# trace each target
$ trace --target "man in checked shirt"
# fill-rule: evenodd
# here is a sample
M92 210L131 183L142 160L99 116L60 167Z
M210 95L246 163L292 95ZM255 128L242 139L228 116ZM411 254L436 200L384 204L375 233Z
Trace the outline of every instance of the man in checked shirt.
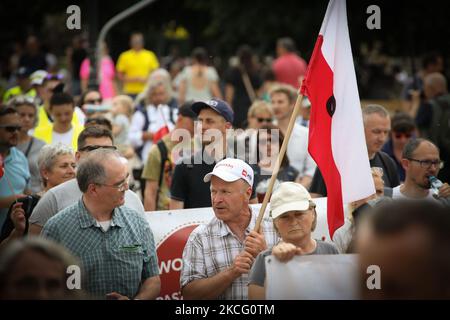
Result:
M273 246L277 240L277 236L269 219L264 219L258 233L253 231L258 213L249 206L254 176L251 167L243 161L238 159L226 158L216 164L212 172L208 173L204 178L205 183L210 182L211 200L215 216L208 224L199 226L191 234L183 251L183 267L180 278L180 282L184 299L213 299L244 300L248 299L248 274L257 255L262 251Z

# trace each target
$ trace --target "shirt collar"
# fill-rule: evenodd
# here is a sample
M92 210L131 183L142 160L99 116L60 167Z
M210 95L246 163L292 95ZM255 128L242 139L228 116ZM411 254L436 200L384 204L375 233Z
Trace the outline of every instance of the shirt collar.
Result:
M78 202L78 213L80 225L81 228L88 228L92 226L98 226L98 224L96 220L89 212L85 206L82 197ZM111 226L123 227L124 225L123 213L122 212L119 208L115 208L112 215Z
M233 234L231 230L226 223L219 219L215 218L217 221L217 232L219 236L224 237L230 234ZM254 212L252 207L250 207L251 216L249 225L246 227L245 234L248 235L253 229L256 223L256 219L254 219L255 212Z

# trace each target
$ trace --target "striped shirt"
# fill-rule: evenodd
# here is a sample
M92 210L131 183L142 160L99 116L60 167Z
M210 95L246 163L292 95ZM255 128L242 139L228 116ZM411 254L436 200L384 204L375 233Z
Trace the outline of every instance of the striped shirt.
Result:
M214 217L209 223L198 227L191 233L183 252L183 266L180 277L180 283L182 287L195 280L207 278L211 277L231 267L236 256L244 250L245 246L224 222ZM248 300L248 274L243 274L232 283L217 299L234 300ZM272 220L266 217L262 222L261 226L266 242L268 249L278 242L278 237L274 230ZM258 211L252 208L252 216L250 222L245 231L245 235L248 235L253 229L255 225Z
M141 282L159 274L157 258L153 234L146 220L134 210L124 206L114 209L110 228L105 232L98 223L87 210L81 198L77 203L63 210L48 220L41 233L44 237L49 238L63 245L82 261L82 288L95 298L103 299L107 293L115 291L132 299L138 293Z

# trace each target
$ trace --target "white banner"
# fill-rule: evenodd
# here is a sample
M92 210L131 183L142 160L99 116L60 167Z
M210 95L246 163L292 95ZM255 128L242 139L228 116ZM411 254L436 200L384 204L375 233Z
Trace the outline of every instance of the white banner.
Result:
M266 299L271 300L352 300L358 298L358 282L357 255L341 254L339 255L319 255L297 256L287 263L280 262L272 256L266 257Z
M207 223L214 217L214 213L211 207L204 208L164 211L147 212L145 216L153 232L156 245L159 262L159 266L161 281L161 294L159 299L182 299L179 284L179 278L182 265L182 253L190 233L196 227L200 224ZM318 198L312 200L316 203L317 219L317 223L316 230L312 233L315 239L330 241L327 224L326 198ZM259 209L261 204L251 205ZM267 209L266 215L270 214ZM268 204L267 208L271 207Z

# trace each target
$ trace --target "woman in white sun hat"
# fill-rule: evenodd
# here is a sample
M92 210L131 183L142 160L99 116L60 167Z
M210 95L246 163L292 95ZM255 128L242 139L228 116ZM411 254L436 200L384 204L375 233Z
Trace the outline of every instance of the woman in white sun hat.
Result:
M293 182L283 182L272 194L270 206L270 211L275 229L279 234L281 241L271 249L267 249L259 254L254 263L249 276L249 299L265 299L265 281L266 277L265 262L265 258L271 254L281 261L286 262L290 260L296 255L325 254L338 254L338 251L334 245L320 240L316 240L312 238L312 233L316 227L317 219L316 206L307 190L300 184Z

